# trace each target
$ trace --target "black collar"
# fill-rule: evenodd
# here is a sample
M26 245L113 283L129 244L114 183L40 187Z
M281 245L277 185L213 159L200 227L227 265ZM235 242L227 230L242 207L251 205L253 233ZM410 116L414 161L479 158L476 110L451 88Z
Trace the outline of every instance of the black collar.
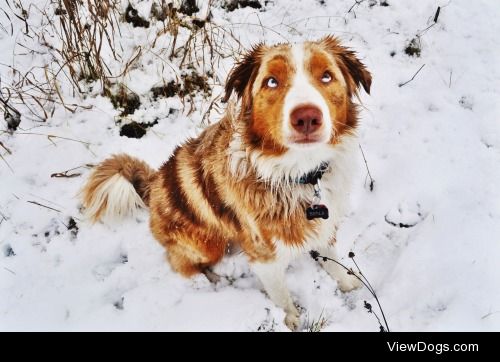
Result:
M328 170L329 168L329 163L327 162L322 162L317 168L313 170L308 173L301 176L295 179L294 182L298 184L307 184L316 185L317 183Z

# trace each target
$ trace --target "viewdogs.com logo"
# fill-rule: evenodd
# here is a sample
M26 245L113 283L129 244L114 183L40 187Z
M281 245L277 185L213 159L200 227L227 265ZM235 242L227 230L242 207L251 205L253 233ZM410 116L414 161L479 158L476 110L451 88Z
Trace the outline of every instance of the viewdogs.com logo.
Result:
M433 352L439 355L445 352L477 352L479 348L478 344L455 344L451 345L446 343L442 343L438 344L422 342L400 344L399 342L386 342L390 352Z

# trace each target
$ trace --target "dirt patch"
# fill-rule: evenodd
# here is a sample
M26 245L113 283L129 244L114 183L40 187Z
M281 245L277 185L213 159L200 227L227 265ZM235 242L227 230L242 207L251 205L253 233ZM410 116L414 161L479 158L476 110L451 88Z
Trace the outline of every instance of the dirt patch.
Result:
M408 56L420 57L421 53L421 47L420 40L417 38L413 38L404 49L405 54L410 55Z
M183 86L179 94L182 98L183 97L188 95L193 96L197 93L202 93L206 97L211 95L211 88L209 84L208 85L208 80L211 75L210 74L204 75L200 75L194 71L189 74L183 74L181 77L183 81Z
M198 19L194 19L193 18L192 23L196 28L201 29L204 27L207 22L208 21Z
M163 86L152 87L151 91L153 94L153 99L156 100L159 98L164 97L168 98L173 97L178 94L182 86L174 81L170 81L170 82Z
M4 248L4 256L7 257L11 257L16 256L16 254L12 248L8 243Z
M144 122L142 123L133 121L133 122L123 125L120 130L120 136L124 136L130 138L134 138L138 139L143 137L146 133L148 128L149 128L159 123L156 119L154 122Z
M79 230L79 228L74 218L72 217L70 217L66 226L69 231L70 231L72 239L76 238L78 234Z
M184 14L190 16L196 13L200 10L197 5L196 2L196 0L184 0L181 5L179 9L179 12Z
M189 73L185 73L181 75L180 82L171 81L163 86L158 86L151 88L154 100L164 97L168 98L176 96L183 98L187 96L193 97L197 94L202 94L206 98L211 96L212 89L209 83L209 80L212 76L212 74L201 75L193 70Z
M230 12L234 11L234 10L243 8L248 7L255 9L261 9L262 5L260 1L256 0L230 0L225 2L226 3L221 6L225 9Z
M132 114L139 108L141 104L139 96L135 93L129 90L124 86L120 85L117 92L113 93L109 88L104 91L104 95L108 97L111 101L113 105L116 109L122 109L120 116L124 116Z
M4 113L4 118L7 124L7 127L9 131L16 131L21 121L21 115L18 111L14 109L9 109L6 105Z
M133 8L131 4L128 4L128 5L125 12L125 21L132 24L134 28L135 27L140 27L149 28L150 24L150 22L143 18L138 15L138 11L137 10Z
M113 303L113 306L118 310L123 310L124 308L124 297L121 297L121 298Z

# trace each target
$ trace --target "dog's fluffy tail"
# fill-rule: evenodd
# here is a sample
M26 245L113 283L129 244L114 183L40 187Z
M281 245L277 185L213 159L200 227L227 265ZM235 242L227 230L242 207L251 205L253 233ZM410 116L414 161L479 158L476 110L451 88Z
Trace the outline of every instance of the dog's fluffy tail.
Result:
M147 207L149 203L150 186L156 172L144 162L140 160L124 154L118 154L111 157L102 162L95 168L87 182L80 193L85 209L84 213L86 217L93 222L104 219L107 220L121 218L135 212L138 207Z

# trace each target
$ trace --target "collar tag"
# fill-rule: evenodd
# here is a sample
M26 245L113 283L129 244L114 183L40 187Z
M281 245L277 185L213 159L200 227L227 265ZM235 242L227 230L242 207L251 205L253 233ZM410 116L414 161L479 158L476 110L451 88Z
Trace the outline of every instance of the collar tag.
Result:
M317 218L328 219L329 217L329 212L328 208L324 205L312 205L306 209L306 217L308 220L312 220Z

